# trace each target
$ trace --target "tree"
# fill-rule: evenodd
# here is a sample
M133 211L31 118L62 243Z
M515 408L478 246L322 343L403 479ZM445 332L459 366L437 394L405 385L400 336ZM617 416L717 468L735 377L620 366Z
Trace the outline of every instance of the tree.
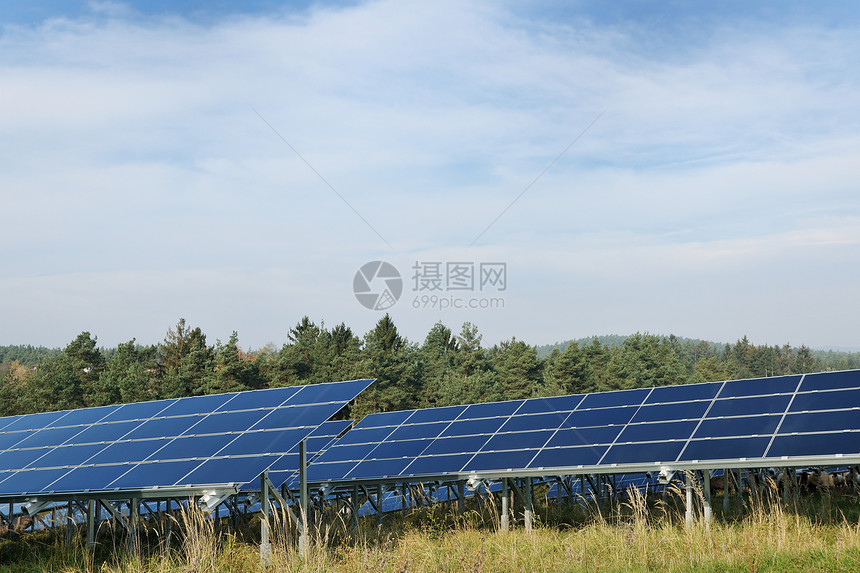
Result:
M262 388L264 383L256 364L240 348L238 344L238 333L233 331L230 338L226 344L217 343L216 348L214 372L207 377L206 392L211 394L218 393L243 391Z
M391 318L387 313L364 338L364 346L362 351L361 370L368 377L375 378L376 382L357 399L354 414L359 415L377 411L389 411L414 408L418 405L418 398L420 391L414 357L418 350L409 344L398 332Z
M104 356L96 347L97 339L92 337L89 332L82 332L54 359L40 364L37 373L42 390L46 395L49 409L58 410L80 408L90 405L90 395L104 365Z
M813 372L818 369L817 363L810 350L807 346L802 345L797 352L794 369L796 373L806 373Z
M155 398L153 386L157 348L153 346L145 347L138 347L133 339L125 343L121 343L112 354L94 387L92 405L102 405L135 402L149 400Z
M497 376L495 386L496 397L501 400L508 400L526 398L540 394L541 370L541 365L537 357L536 348L514 338L509 342L502 342L495 361Z
M170 329L160 347L161 359L159 366L159 384L158 393L160 398L171 398L204 394L205 377L214 369L214 349L206 345L206 336L199 327L190 330L186 325L184 319L180 319L175 330Z
M422 381L423 395L421 400L422 406L427 407L449 402L444 395L449 389L446 383L454 374L454 365L459 346L451 331L440 322L436 322L427 335L419 353L420 376Z
M575 342L571 342L563 353L555 349L546 362L544 367L545 375L545 386L547 390L547 395L559 395L579 393L586 393L596 391L596 381L592 370L586 358L584 350Z

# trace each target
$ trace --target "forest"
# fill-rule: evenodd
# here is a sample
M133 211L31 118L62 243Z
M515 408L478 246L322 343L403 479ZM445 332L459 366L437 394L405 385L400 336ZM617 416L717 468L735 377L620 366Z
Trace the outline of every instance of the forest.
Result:
M84 331L62 349L26 346L0 346L0 416L216 393L374 377L377 381L357 399L347 414L356 419L373 412L602 391L858 368L860 353L813 351L806 347L754 345L745 336L732 345L638 332L631 336L594 337L539 347L514 338L485 348L477 326L466 321L457 334L439 321L419 344L402 337L390 316L385 314L370 331L360 336L343 323L329 329L304 317L287 333L287 341L280 349L270 345L257 351L242 351L236 331L224 342L208 343L204 332L180 319L157 345L140 345L133 339L114 348L100 348L94 335Z

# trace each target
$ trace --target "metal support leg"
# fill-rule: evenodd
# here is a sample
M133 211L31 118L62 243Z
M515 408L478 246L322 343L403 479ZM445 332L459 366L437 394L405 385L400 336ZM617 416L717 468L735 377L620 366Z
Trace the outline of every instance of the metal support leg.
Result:
M728 514L730 507L730 489L732 478L731 470L725 467L723 478L723 511L724 515Z
M465 481L460 481L457 485L457 510L460 514L464 513L465 509Z
M501 531L509 531L509 491L507 478L503 478L502 481L501 503L500 526Z
M376 501L377 508L376 515L376 522L379 527L382 523L382 513L383 504L384 488L383 484L378 484L377 488Z
M299 454L300 453L299 467L300 471L300 503L301 521L299 541L299 552L302 559L306 558L309 548L309 524L308 501L307 468L307 453L306 438L300 442Z
M167 498L166 503L166 508L165 541L165 547L170 548L172 537L172 500Z
M73 507L73 502L69 501L67 504L67 511L66 522L67 526L66 533L66 543L67 547L71 547L73 542L74 530Z
M525 479L525 509L524 514L525 528L527 533L531 533L533 528L534 508L533 500L532 481L530 477Z
M689 470L685 471L686 485L686 501L685 522L688 527L692 525L693 521L693 494L692 475L692 471Z
M86 545L88 549L94 548L96 544L95 533L96 530L95 525L96 501L92 499L88 501L87 510L87 538Z
M260 508L261 510L261 531L260 554L261 562L267 565L271 562L272 554L270 535L271 522L270 524L271 512L269 494L269 486L268 471L264 471L261 475Z
M129 537L128 541L130 554L134 555L138 552L139 546L138 534L139 510L139 500L133 497L130 501L129 532Z
M703 512L706 525L709 526L712 520L711 492L710 477L710 470L706 469L703 472L703 485L704 505Z
M358 530L359 524L359 517L358 513L359 507L358 501L359 495L359 490L358 485L354 485L352 498L351 500L352 520L354 529Z

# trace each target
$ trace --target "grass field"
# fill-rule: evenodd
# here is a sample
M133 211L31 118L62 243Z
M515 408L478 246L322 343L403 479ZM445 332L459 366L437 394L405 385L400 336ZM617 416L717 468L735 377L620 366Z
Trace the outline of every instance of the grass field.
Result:
M715 499L716 516L709 525L700 520L686 527L677 495L666 502L636 495L612 505L578 504L541 505L537 509L535 530L527 534L521 525L508 532L497 531L495 509L488 504L474 505L461 515L437 506L387 517L381 527L370 517L355 531L338 523L316 527L311 552L303 561L297 553L293 530L275 535L270 564L261 563L258 544L259 523L252 522L238 531L216 531L213 522L195 514L179 516L184 535L175 534L170 548L163 541L163 536L151 529L135 552L126 552L124 540L106 531L99 535L99 547L91 553L77 543L67 549L64 535L43 532L0 540L0 571L71 571L181 573L272 571L418 572L441 571L508 572L539 571L860 571L860 499L850 494L819 494L785 502L772 495L747 500L744 513L721 514L721 497Z

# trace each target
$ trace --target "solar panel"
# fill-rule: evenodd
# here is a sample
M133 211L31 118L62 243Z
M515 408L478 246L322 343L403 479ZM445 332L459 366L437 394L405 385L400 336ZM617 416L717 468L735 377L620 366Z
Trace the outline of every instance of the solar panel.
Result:
M492 474L561 470L572 474L580 470L607 471L626 466L629 470L644 471L649 466L711 462L714 468L730 463L812 456L860 456L860 370L785 376L678 386L629 390L368 415L320 455L309 467L308 480L316 482L346 482Z
M256 479L262 471L274 466L285 469L285 460L295 461L297 443L327 425L323 423L370 385L370 380L352 381L204 396L0 418L0 496L17 496L49 493L166 487L193 487L211 484L245 484ZM318 438L326 443L332 439L331 431L343 431L344 422L338 422Z

